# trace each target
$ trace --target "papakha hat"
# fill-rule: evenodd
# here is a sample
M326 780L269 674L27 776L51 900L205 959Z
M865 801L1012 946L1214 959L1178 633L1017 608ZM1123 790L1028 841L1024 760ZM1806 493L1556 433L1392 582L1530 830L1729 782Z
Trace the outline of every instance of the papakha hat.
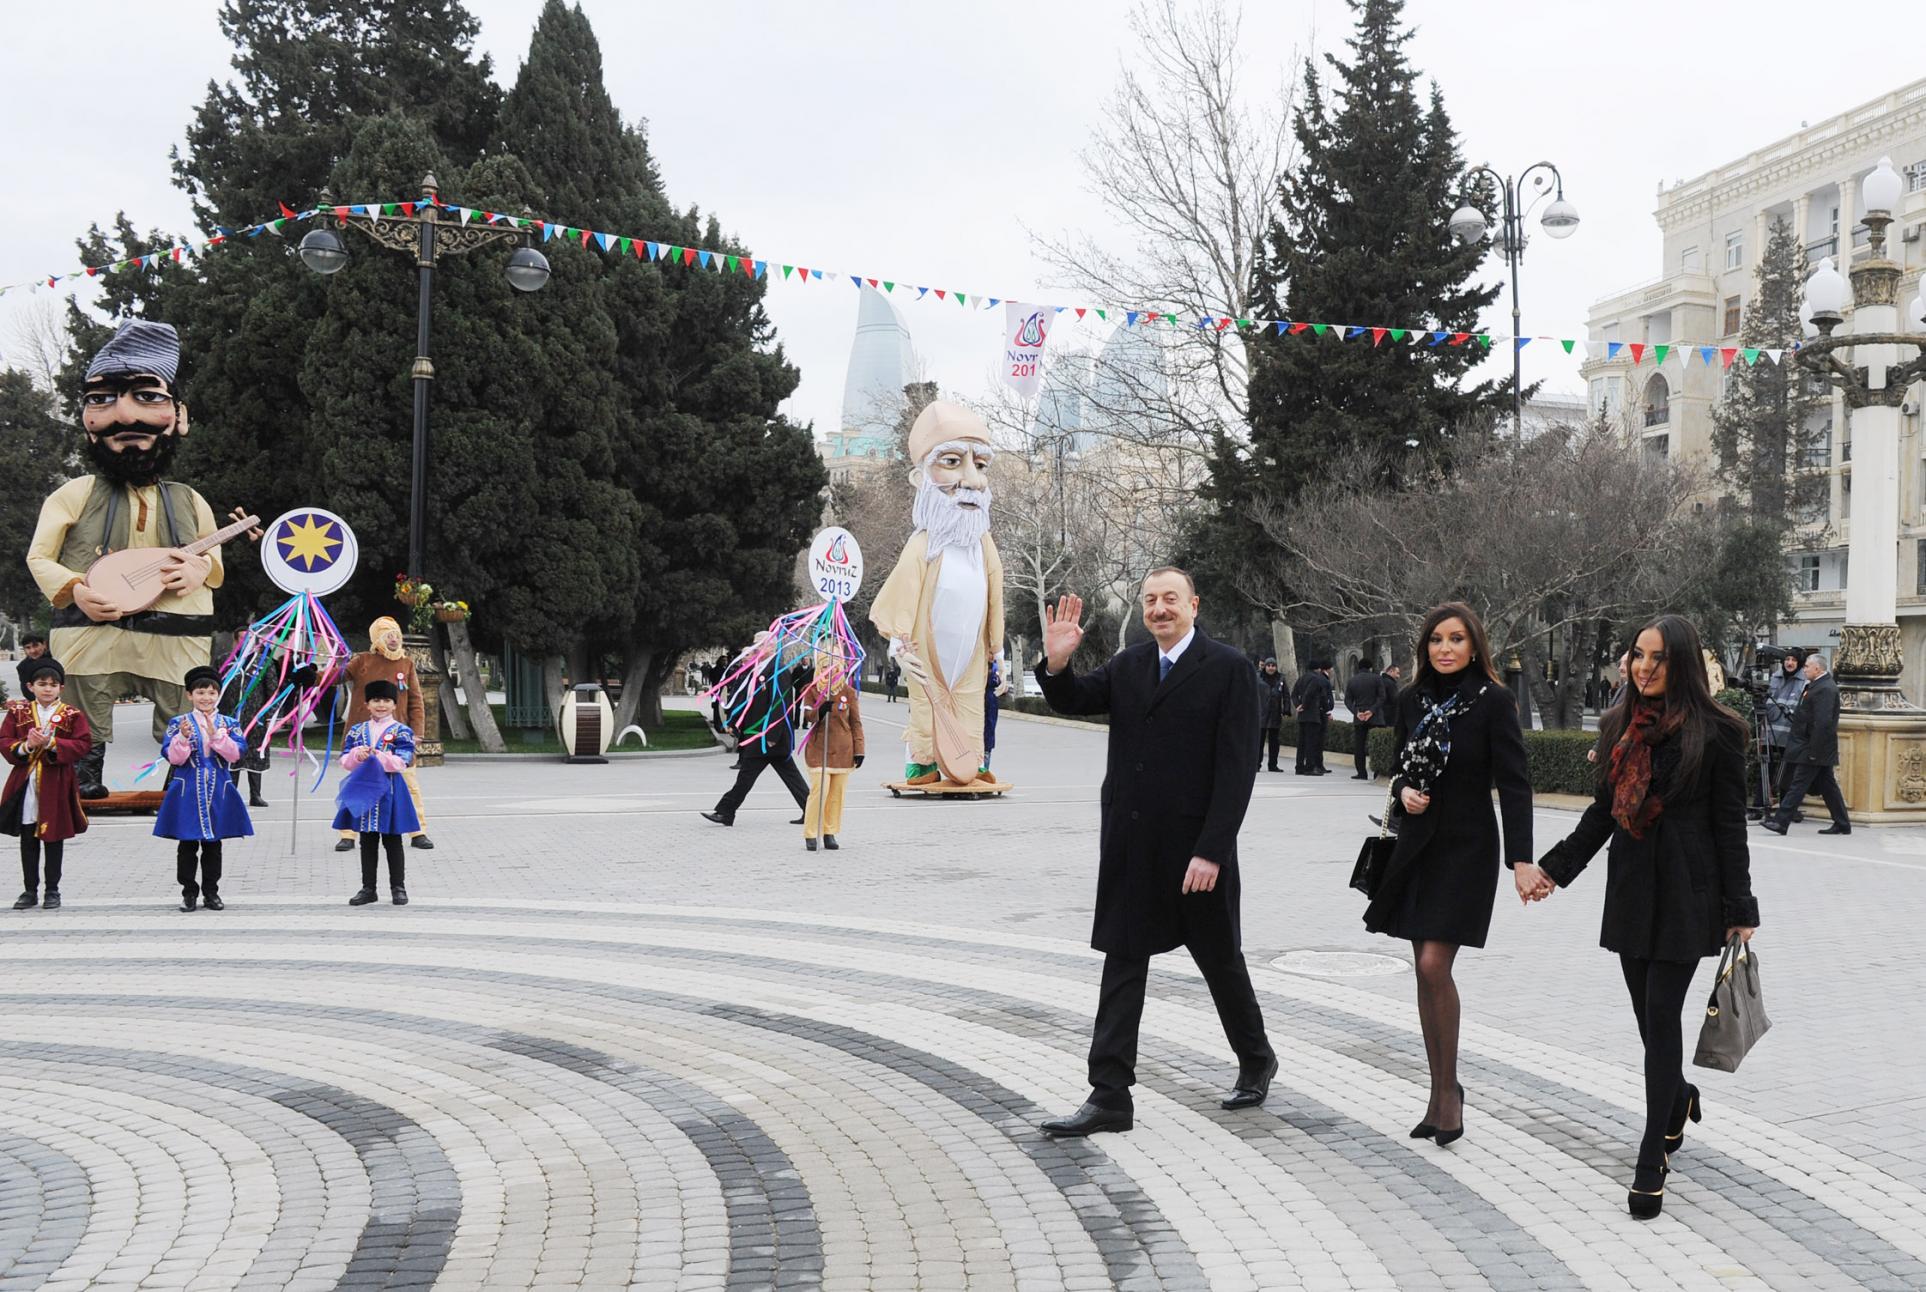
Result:
M161 377L171 389L176 381L181 351L178 333L171 324L140 319L123 321L111 339L92 357L85 378L90 381L98 377L150 373Z

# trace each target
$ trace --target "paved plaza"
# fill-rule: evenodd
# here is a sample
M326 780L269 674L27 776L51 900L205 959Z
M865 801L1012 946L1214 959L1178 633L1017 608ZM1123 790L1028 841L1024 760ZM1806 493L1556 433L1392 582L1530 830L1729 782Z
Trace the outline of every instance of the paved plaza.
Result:
M1738 1075L1701 1072L1706 1121L1691 1129L1658 1221L1633 1222L1623 1208L1642 1108L1638 1042L1615 961L1596 946L1604 866L1533 909L1502 899L1488 950L1462 955L1468 1134L1449 1149L1405 1137L1426 1102L1408 949L1364 933L1346 877L1378 790L1347 779L1262 774L1242 838L1246 951L1283 1067L1266 1108L1231 1115L1216 1104L1234 1069L1200 979L1180 952L1153 969L1133 1133L1057 1144L1034 1125L1079 1103L1100 961L1087 947L1104 736L1084 727L1005 720L996 768L1019 788L995 802L893 801L882 789L903 709L866 700L872 758L852 786L841 852L806 853L781 786L767 776L729 830L698 817L730 780L725 754L646 757L582 768L546 761L462 760L422 776L436 850L409 853L411 906L346 907L358 877L309 800L291 848L288 780L273 775L254 839L228 845L225 913L176 911L172 844L150 838L151 820L103 818L69 848L64 910L0 914L0 1289L208 1288L1555 1289L1926 1289L1926 1050L1917 917L1926 911L1926 830L1753 838L1762 979L1775 1027ZM1536 815L1541 850L1574 820L1566 810Z

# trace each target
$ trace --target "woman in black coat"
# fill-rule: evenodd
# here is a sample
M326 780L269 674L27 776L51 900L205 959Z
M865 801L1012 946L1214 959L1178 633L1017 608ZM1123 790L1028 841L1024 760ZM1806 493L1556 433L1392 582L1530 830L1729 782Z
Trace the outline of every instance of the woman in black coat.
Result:
M1450 1144L1463 1134L1463 1091L1456 1078L1460 1006L1452 970L1460 946L1483 947L1494 906L1500 856L1499 829L1490 798L1495 785L1502 809L1505 863L1513 867L1521 897L1547 884L1532 863L1532 809L1525 750L1515 702L1493 670L1484 627L1469 606L1450 602L1429 612L1417 639L1417 675L1399 697L1394 725L1393 794L1397 840L1390 863L1363 917L1367 928L1413 943L1420 1017L1430 1072L1430 1097L1425 1116L1410 1136Z
M1710 697L1698 633L1687 620L1666 614L1638 632L1630 654L1627 695L1601 719L1600 787L1572 834L1552 848L1539 864L1557 886L1569 885L1610 838L1601 946L1619 955L1644 1047L1646 1122L1628 1203L1632 1215L1646 1219L1660 1214L1670 1153L1682 1146L1685 1125L1700 1118L1698 1090L1683 1077L1682 1012L1699 960L1720 953L1730 936L1749 940L1760 919L1751 887L1746 829L1745 751L1749 738L1744 721Z

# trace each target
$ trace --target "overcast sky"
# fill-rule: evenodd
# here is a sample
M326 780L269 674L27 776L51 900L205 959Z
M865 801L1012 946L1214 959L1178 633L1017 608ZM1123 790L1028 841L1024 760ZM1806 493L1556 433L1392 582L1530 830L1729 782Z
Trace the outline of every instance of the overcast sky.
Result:
M1113 229L1101 203L1084 188L1076 159L1131 54L1120 2L917 4L711 0L699 10L626 0L582 0L601 41L610 91L625 117L644 120L673 201L716 211L727 228L767 258L994 296L1054 300L1027 230ZM1568 241L1536 237L1523 266L1524 332L1579 337L1591 301L1658 273L1659 238L1651 216L1657 183L1695 175L1920 76L1918 40L1878 40L1818 19L1811 5L1762 0L1740 7L1629 0L1608 4L1481 5L1461 0L1412 0L1413 62L1440 85L1466 155L1513 174L1542 157L1558 164L1584 224ZM210 81L232 74L214 0L63 0L59 4L9 5L0 65L0 136L9 142L0 284L75 268L74 236L125 209L138 225L190 231L187 202L170 183L168 157ZM770 286L767 307L804 379L788 410L823 434L837 422L857 293L828 282ZM1278 83L1292 58L1336 44L1350 28L1343 0L1267 0L1244 13L1245 82L1254 94ZM972 313L931 300L900 305L928 371L952 391L980 393L992 379L1001 312ZM501 83L513 82L541 0L468 0ZM1537 346L1526 350L1526 378L1576 393L1578 359ZM35 297L13 290L0 299L0 345ZM1509 331L1503 297L1485 324Z

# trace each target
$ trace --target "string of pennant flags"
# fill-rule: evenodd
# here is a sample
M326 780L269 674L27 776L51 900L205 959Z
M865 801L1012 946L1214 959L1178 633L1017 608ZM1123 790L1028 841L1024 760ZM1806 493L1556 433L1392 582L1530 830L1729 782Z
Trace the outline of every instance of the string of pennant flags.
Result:
M1487 351L1501 347L1519 350L1540 342L1571 355L1582 345L1588 356L1614 360L1627 355L1635 367L1649 359L1658 366L1674 358L1687 365L1694 355L1706 366L1754 365L1762 358L1776 364L1800 347L1748 347L1696 342L1652 343L1383 325L1254 318L1108 306L1045 305L1040 308L1129 327L1156 325L1218 331L1265 331L1346 342L1367 337L1373 348L1386 344L1436 349L1472 347ZM899 290L917 300L953 301L965 309L989 310L1014 298L928 287L875 275L837 272L764 258L598 231L537 218L436 201L431 204L466 225L476 221L538 233L544 243L558 239L656 263L671 263L774 282L845 281L893 296ZM237 229L218 226L212 235L139 256L0 287L0 296L21 289L56 288L60 282L137 268L152 269L270 233L281 234L288 225L323 216L417 216L422 201L339 204L296 211L281 203L279 216Z

